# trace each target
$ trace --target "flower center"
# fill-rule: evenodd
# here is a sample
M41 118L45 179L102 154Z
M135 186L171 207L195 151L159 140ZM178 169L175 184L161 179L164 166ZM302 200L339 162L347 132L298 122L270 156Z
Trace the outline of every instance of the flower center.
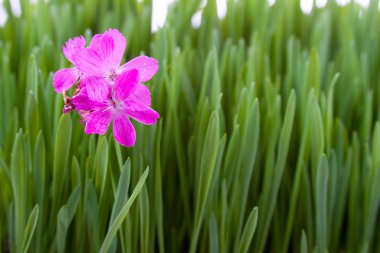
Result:
M119 101L112 96L111 97L108 103L109 107L110 107L115 110L120 110L123 106L123 105L122 101Z
M112 70L108 73L107 78L107 79L113 82L114 82L117 76L117 74L115 70Z
M116 108L117 106L117 102L113 99L111 99L110 102L111 107Z

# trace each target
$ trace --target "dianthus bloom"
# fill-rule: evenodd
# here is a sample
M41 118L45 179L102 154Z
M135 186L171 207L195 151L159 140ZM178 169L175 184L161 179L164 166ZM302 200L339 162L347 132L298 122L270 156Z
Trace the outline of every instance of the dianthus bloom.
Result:
M140 82L148 82L158 70L158 60L145 56L139 56L126 63L121 65L126 43L124 36L117 29L111 29L102 34L96 34L92 39L89 46L85 48L86 40L82 37L77 37L68 41L63 49L64 55L75 66L72 68L62 69L56 72L53 78L53 85L57 93L63 93L65 101L64 113L74 109L81 115L86 134L105 134L111 122L113 122L113 133L117 142L126 147L134 146L136 137L135 130L129 118L147 125L155 124L160 115L150 107L151 102L149 89ZM69 89L76 84L75 92L72 98L67 97L65 92Z

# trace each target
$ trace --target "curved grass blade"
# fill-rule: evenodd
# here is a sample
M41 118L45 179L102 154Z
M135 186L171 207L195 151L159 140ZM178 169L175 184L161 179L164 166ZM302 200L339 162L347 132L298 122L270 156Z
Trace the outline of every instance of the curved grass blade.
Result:
M27 252L28 252L29 247L35 231L39 216L39 206L37 203L33 209L30 214L29 216L25 230L24 239L23 241L22 252L26 253Z
M256 207L254 207L249 216L247 222L245 226L240 240L239 247L239 251L240 253L244 253L248 252L250 244L254 235L256 229L258 217L258 208Z
M57 233L57 237L56 239L58 252L61 253L65 252L66 244L66 237L69 226L76 212L81 196L81 189L82 189L81 185L78 185L73 191L70 196L68 200L66 205L62 206L58 214Z
M106 253L111 245L113 240L116 235L117 232L121 226L125 218L126 218L130 208L141 191L149 172L149 168L147 168L144 172L142 176L140 178L135 188L130 197L118 214L113 222L110 227L103 242L99 251L101 253Z

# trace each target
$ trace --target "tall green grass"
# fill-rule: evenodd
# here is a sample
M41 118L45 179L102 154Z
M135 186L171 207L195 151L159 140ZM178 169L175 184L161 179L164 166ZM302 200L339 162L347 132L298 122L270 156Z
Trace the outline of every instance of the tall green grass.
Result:
M150 32L152 1L54 0L32 4L27 0L21 0L22 14L20 18L12 15L9 0L4 1L9 17L0 35L0 252L289 252L380 252L379 204L380 200L380 17L377 0L372 1L368 10L352 3L342 8L331 1L322 9L314 9L310 15L303 14L296 0L278 0L272 7L262 0L228 1L228 9L224 20L218 20L215 0L209 0L203 12L201 26L195 29L191 25L191 18L202 2L181 0L171 6L165 26L154 34ZM86 136L76 114L62 115L63 98L55 93L51 85L53 71L69 65L61 52L61 45L69 38L84 33L89 40L92 34L102 32L110 27L117 28L128 38L126 60L143 53L159 59L161 69L149 84L153 98L153 106L161 115L160 123L151 127L136 124L137 142L134 148L127 149L116 144L110 132L104 136Z

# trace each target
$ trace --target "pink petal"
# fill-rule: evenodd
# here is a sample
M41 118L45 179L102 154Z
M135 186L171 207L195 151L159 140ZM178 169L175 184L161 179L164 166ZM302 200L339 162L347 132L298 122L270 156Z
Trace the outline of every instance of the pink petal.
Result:
M151 100L149 88L142 84L137 84L136 88L132 94L131 93L127 100L135 101L140 103L144 105L149 107L151 104Z
M116 114L114 118L113 129L114 136L117 142L122 145L127 147L131 147L134 146L136 137L136 133L134 128L127 115L126 115L121 112L120 112Z
M132 70L124 72L117 76L115 83L114 90L114 99L120 101L125 101L129 96L129 95L133 93L136 88L138 84L138 72L136 69L132 69Z
M89 47L90 48L92 48L96 50L101 38L103 34L95 34L91 40Z
M105 34L112 37L112 38L114 42L114 49L112 59L113 57L112 62L119 67L124 54L125 49L126 45L126 40L124 36L116 29L109 29Z
M95 35L91 42L90 47L95 50L106 63L105 65L110 69L107 70L116 70L120 65L124 52L126 45L126 41L124 37L118 30L114 29L110 29L104 33Z
M61 93L71 88L71 86L75 83L78 78L78 73L76 69L74 68L65 68L67 69L62 69L56 72L53 77L53 85L57 93Z
M109 97L109 86L106 82L104 78L101 77L89 76L80 81L86 88L89 99L98 102L102 102L108 99Z
M72 56L73 64L82 72L88 75L95 76L104 76L108 68L104 65L105 63L97 51L91 48L80 48L82 49L77 49L75 50L73 55Z
M160 116L157 112L152 109L148 107L146 107L145 110L139 111L132 110L128 110L127 112L129 116L137 121L146 125L150 125L155 124Z
M105 134L111 121L111 114L110 110L98 110L90 113L86 115L84 119L86 124L85 125L85 133L88 134Z
M73 103L76 110L89 111L97 110L106 106L106 103L100 103L89 99L86 88L84 86L78 94L72 97L72 103Z
M63 48L63 52L66 58L71 62L72 62L72 55L74 50L80 48L84 48L86 43L86 41L84 37L83 36L79 36L68 40Z
M123 65L121 67L121 71L133 69L137 69L139 72L139 81L142 82L146 82L150 80L154 75L157 71L159 67L158 65L158 61L156 59L142 55L135 58L129 61Z

